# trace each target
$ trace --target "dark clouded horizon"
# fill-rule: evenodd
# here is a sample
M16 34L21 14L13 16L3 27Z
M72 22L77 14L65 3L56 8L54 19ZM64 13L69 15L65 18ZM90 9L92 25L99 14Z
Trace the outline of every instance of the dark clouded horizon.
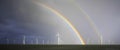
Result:
M48 38L46 39L51 39L51 36L55 30L50 30L53 29L53 26L48 24L49 23L41 22L46 19L40 19L43 18L47 18L47 16L45 17L41 17L46 15L44 15L44 11L42 10L43 8L39 10L38 10L34 4L33 5L31 1L19 0L10 0L12 1L6 0L1 0L0 3L1 1L0 12L0 38L2 42L1 42L2 44L4 40L5 43L7 38L8 39L12 41L13 40L16 38L20 39L18 38L21 37L21 39L17 41L22 41L23 36L40 36L46 38L44 39ZM39 12L37 13L39 13L39 17L38 14L36 16L35 13Z

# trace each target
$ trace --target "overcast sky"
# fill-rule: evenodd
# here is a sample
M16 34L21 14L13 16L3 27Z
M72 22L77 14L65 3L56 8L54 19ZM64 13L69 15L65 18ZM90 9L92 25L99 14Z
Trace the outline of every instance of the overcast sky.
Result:
M6 41L7 38L11 37L13 40L16 36L16 39L19 35L21 37L24 35L29 37L34 36L39 36L48 40L54 39L56 41L50 43L56 43L57 41L56 33L60 33L60 37L62 42L60 43L67 44L80 44L80 40L79 39L75 33L73 29L71 29L71 27L66 22L53 12L51 10L36 4L37 3L41 3L47 5L52 8L53 8L57 11L58 11L68 19L77 30L80 34L84 40L87 44L100 44L100 37L101 39L103 44L120 44L120 40L119 37L120 33L119 29L120 21L119 23L120 15L120 6L119 0L16 0L10 0L12 1L6 0L1 0L0 3L0 39L4 39L1 43L4 41Z
M91 41L99 41L98 39L100 38L95 36L97 36L95 31L94 28L94 26L97 30L98 33L99 31L99 35L102 36L103 43L108 44L108 43L112 43L116 44L120 43L119 34L120 36L119 30L120 26L119 28L120 22L119 23L120 16L119 18L120 14L120 9L119 11L120 7L119 1L120 2L119 0L73 0L75 1L67 0L46 0L42 1L42 0L39 2L44 2L42 3L47 4L52 7L56 9L68 18L73 24L81 34L86 41L88 40L86 39L90 39ZM90 16L89 17L89 19L87 19L86 15ZM91 27L90 23L94 23ZM82 10L82 11L80 10L81 8ZM97 37L97 40L96 39Z

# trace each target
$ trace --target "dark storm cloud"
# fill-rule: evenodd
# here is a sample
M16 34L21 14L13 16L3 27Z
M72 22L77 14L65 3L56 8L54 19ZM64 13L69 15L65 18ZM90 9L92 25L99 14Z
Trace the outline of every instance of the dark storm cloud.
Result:
M50 38L49 36L53 34L50 34L54 32L52 31L56 31L51 29L53 29L53 25L52 27L46 23L42 22L42 20L46 20L41 18L43 18L43 14L45 13L40 13L44 11L39 8L35 6L37 5L33 4L30 0L0 0L0 39L3 39L1 40L8 38L17 38L19 36L24 36L22 35L30 36L28 35L32 36L30 35L37 36L47 36L44 38Z

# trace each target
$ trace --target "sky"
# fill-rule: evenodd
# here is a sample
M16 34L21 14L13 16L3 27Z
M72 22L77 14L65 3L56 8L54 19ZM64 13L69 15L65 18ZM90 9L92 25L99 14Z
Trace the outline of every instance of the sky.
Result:
M57 44L57 41L58 39L56 35L58 33L60 34L61 44L82 44L82 42L79 37L80 35L86 44L120 44L119 36L120 34L119 32L120 28L119 30L120 21L119 23L120 15L120 11L119 0L16 0L10 0L12 1L6 0L1 0L0 3L0 39L3 41L0 41L0 44L9 42L10 40L10 43L18 43L18 40L20 44L22 43L23 37L24 36L26 36L26 43L30 44L31 43L36 43L36 40L33 39L39 38L40 45L42 42L40 41L46 40L45 42L49 44ZM59 13L63 15L66 19L64 19L58 14L57 13ZM77 31L80 34L78 35L77 36ZM70 22L72 25L72 26L68 23ZM66 18L68 21L67 23ZM42 3L43 5L43 6L41 5ZM76 31L74 30L75 28L76 30ZM9 41L6 40L9 39ZM57 12L56 14L55 11ZM73 26L74 28L71 27ZM47 42L50 41L49 43ZM16 38L17 40L15 40ZM19 40L17 39L21 39ZM13 42L14 41L16 42Z

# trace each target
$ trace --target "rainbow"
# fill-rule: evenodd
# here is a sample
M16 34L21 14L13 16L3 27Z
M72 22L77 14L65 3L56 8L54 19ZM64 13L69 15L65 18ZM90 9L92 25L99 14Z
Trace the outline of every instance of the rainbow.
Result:
M69 0L71 3L72 4L78 8L80 12L82 12L85 16L86 18L89 22L95 33L98 37L100 40L100 44L102 44L102 39L101 41L102 36L98 30L98 27L97 29L96 25L88 14L81 8L75 0Z
M77 32L77 30L74 26L66 17L56 10L48 5L47 5L37 2L38 5L43 7L49 10L55 14L67 23L71 29L75 32L76 36L79 38L82 45L85 45L85 43L82 37L79 32L78 30Z

